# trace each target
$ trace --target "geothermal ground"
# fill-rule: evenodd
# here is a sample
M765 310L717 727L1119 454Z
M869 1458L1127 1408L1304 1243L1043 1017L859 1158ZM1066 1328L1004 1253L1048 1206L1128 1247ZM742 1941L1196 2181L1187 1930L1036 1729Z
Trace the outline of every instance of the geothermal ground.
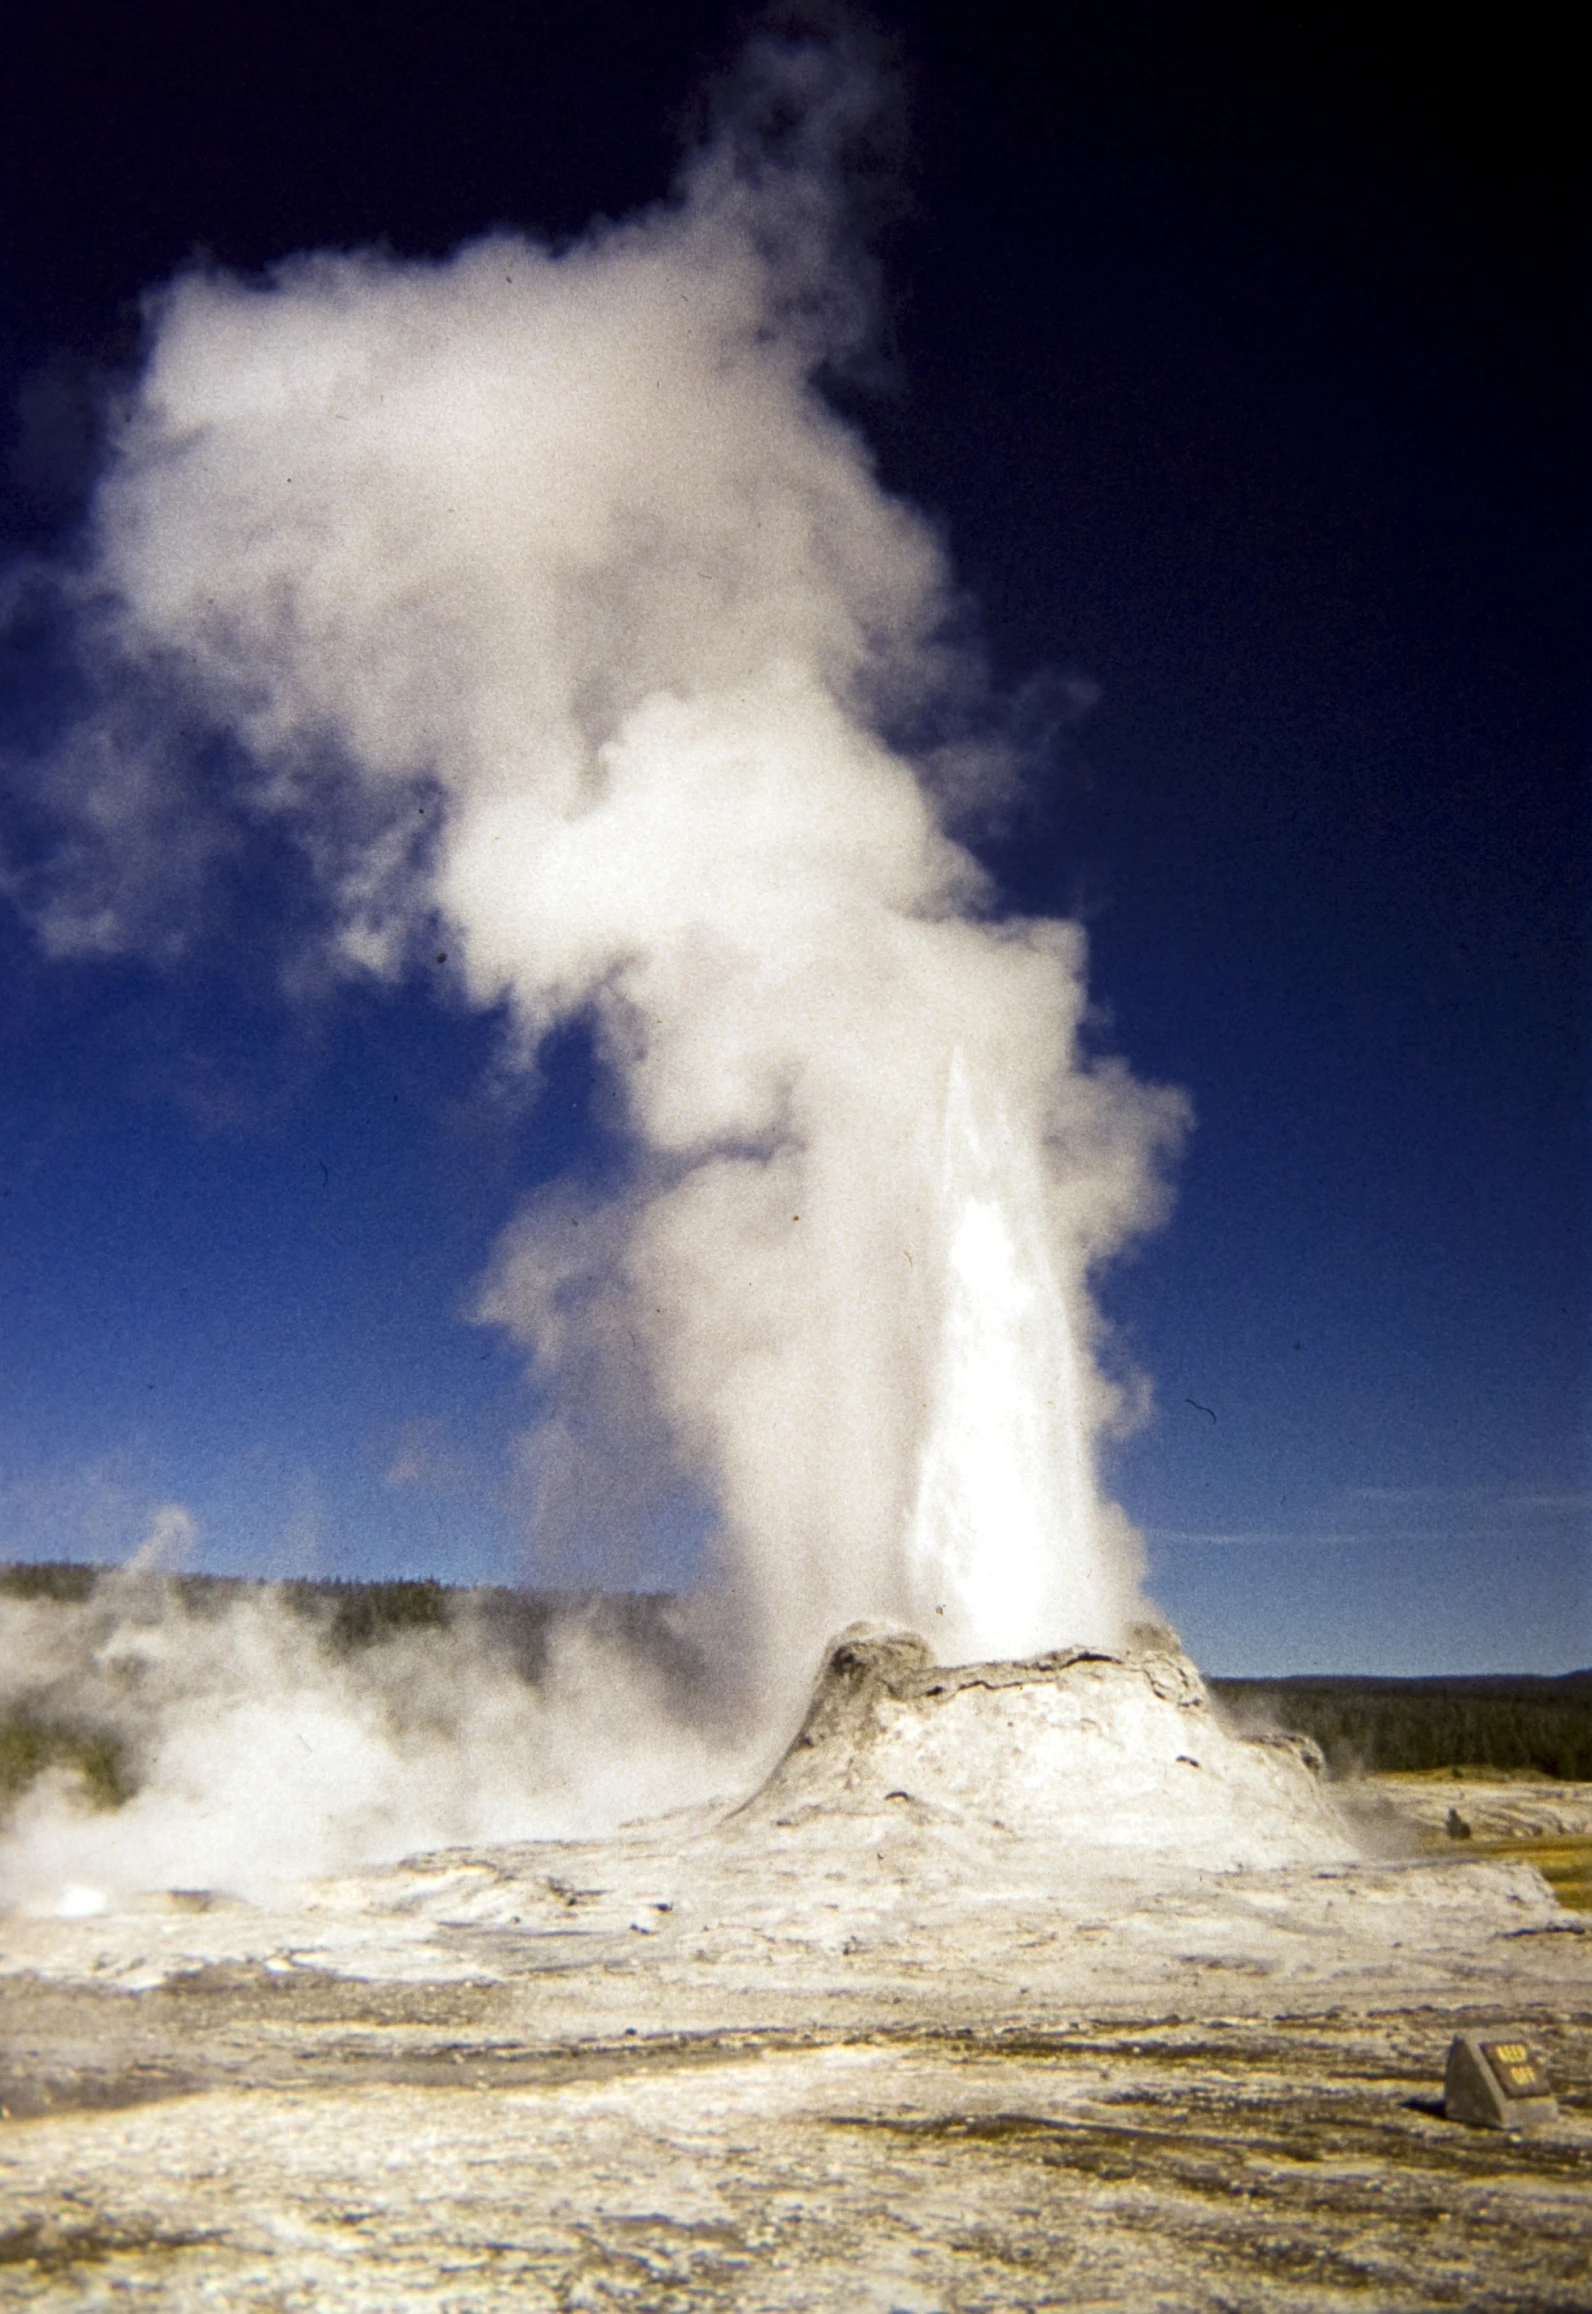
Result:
M1592 1915L1566 1907L1511 1843L1564 1866L1592 1836L1592 1789L1385 1779L1346 1817L1295 1745L1236 1742L1216 1726L1192 1669L1172 1651L937 1669L914 1642L866 1636L838 1649L797 1744L752 1800L634 1826L605 1841L452 1851L298 1891L274 1913L201 1891L160 1890L85 1919L11 1917L0 1929L7 2076L0 2086L0 2298L18 2305L353 2309L636 2309L1377 2308L1585 2309L1592 2300ZM1527 2136L1467 2129L1442 2117L1442 2066L1450 2034L1475 2020L1521 2026L1555 2076L1559 2118ZM1443 1839L1456 1799L1477 1838Z

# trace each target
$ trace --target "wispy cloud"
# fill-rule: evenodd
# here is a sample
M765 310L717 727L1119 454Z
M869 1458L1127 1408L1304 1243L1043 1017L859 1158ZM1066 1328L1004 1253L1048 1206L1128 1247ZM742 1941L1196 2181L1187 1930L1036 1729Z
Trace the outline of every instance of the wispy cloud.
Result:
M1148 1525L1142 1530L1151 1542L1198 1546L1250 1548L1290 1548L1348 1546L1372 1539L1371 1530L1334 1532L1319 1530L1289 1530L1271 1527L1239 1530L1182 1530ZM1377 1530L1379 1539L1386 1530Z
M1592 1515L1592 1491L1571 1489L1522 1489L1482 1486L1452 1487L1434 1485L1405 1487L1354 1487L1336 1497L1340 1516L1318 1525L1277 1524L1244 1528L1186 1529L1150 1525L1143 1529L1151 1543L1180 1547L1322 1550L1403 1544L1509 1543L1531 1529L1543 1530Z
M1364 1486L1344 1490L1348 1500L1369 1504L1442 1506L1486 1508L1496 1515L1521 1511L1575 1515L1592 1512L1592 1489L1543 1487L1531 1489L1482 1485L1456 1486L1434 1484L1404 1487Z
M416 1418L403 1423L391 1462L383 1477L386 1486L455 1489L478 1482L482 1474L445 1442L440 1424L427 1418Z

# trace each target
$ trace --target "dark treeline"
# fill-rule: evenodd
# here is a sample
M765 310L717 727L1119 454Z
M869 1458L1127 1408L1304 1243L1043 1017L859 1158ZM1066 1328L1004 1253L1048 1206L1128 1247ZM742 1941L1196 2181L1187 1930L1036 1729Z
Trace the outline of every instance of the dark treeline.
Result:
M673 1600L666 1594L449 1586L431 1577L372 1581L340 1578L295 1578L273 1581L255 1578L133 1570L74 1562L0 1563L0 1595L84 1605L107 1583L122 1589L131 1607L138 1586L156 1587L190 1616L220 1615L249 1594L265 1595L313 1624L336 1653L348 1654L416 1629L487 1623L499 1645L507 1647L526 1676L540 1676L549 1633L555 1623L578 1618L605 1635L666 1656L676 1643L667 1611Z
M1572 1781L1592 1781L1592 1673L1591 1669L1555 1677L1508 1675L1418 1679L1302 1677L1275 1680L1211 1679L1209 1689L1236 1728L1275 1728L1308 1735L1320 1745L1334 1774L1474 1768L1527 1771Z

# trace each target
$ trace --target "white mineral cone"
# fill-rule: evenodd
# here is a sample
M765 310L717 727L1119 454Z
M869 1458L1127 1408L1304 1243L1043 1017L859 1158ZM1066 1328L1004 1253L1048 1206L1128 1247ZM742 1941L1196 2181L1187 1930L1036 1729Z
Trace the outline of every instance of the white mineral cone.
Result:
M1218 1723L1198 1673L1169 1632L1130 1652L1065 1649L1027 1661L938 1666L918 1635L860 1624L833 1643L802 1730L749 1809L787 1823L827 1814L857 1816L909 1803L972 1829L984 1825L1079 1855L1171 1861L1213 1869L1253 1869L1341 1861L1354 1854L1353 1839L1322 1787L1319 1753L1302 1738L1236 1738Z

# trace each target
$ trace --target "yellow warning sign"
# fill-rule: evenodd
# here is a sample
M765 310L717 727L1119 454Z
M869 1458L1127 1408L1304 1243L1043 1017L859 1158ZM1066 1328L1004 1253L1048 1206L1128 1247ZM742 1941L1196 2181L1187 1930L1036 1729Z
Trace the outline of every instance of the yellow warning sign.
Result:
M1541 2097L1553 2094L1546 2075L1523 2041L1482 2042L1482 2052L1505 2093L1510 2098Z

